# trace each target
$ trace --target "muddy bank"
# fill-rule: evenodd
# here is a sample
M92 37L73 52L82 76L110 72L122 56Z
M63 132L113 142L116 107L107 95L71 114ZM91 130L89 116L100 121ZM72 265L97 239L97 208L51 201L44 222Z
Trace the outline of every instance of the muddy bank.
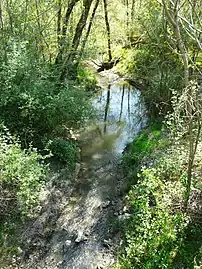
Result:
M17 258L13 257L13 263L11 268L27 268L25 269L44 268L50 269L59 268L84 268L88 269L101 268L106 268L115 263L117 255L116 251L120 244L120 236L114 228L115 222L122 216L127 213L123 204L122 195L126 186L126 180L123 175L121 165L114 160L112 155L107 151L103 149L99 154L95 153L91 155L82 154L82 158L78 175L72 180L66 176L65 168L52 174L52 181L49 185L44 193L43 201L37 218L33 221L29 223L21 235L20 244L21 255Z

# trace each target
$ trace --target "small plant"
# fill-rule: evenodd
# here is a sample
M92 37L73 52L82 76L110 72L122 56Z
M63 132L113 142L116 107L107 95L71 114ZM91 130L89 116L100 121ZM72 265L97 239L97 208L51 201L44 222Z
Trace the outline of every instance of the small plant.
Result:
M74 170L75 164L77 160L77 146L75 142L75 141L70 140L56 139L50 144L50 148L52 152L55 156L59 158L60 161L67 163L69 170L72 171Z
M186 187L186 150L184 153L184 145L172 143L173 140L169 138L169 133L166 128L163 133L160 126L150 126L141 133L139 137L135 138L124 160L128 166L130 172L135 166L135 170L132 174L134 186L131 188L126 201L130 207L131 217L122 224L125 236L125 241L124 250L119 263L118 268L136 269L141 268L147 269L160 268L172 269L178 259L184 259L186 264L190 263L188 255L183 251L189 243L185 243L185 239L190 226L189 218L182 212L184 195Z
M183 91L179 94L173 90L172 104L173 108L173 113L168 114L166 123L170 131L171 136L173 143L176 146L183 143L184 145L184 149L187 153L184 159L187 160L187 177L185 181L186 188L184 200L184 211L188 210L187 209L193 181L193 168L195 164L195 158L197 154L199 144L201 140L201 131L202 113L201 115L202 102L201 87L195 81L191 81Z
M88 91L93 90L95 89L96 85L96 78L94 74L89 71L88 71L81 66L79 66L77 72L77 78L80 84L83 85L84 89Z

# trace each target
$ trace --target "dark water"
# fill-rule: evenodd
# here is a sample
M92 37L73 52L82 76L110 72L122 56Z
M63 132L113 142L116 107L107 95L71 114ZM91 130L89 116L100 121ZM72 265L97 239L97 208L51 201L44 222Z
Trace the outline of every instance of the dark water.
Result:
M102 135L112 143L113 143L113 151L118 154L122 152L127 143L133 140L134 138L147 123L146 108L144 104L141 92L134 88L124 81L120 81L110 85L102 86L102 88L94 99L93 104L98 112L99 118L99 124Z

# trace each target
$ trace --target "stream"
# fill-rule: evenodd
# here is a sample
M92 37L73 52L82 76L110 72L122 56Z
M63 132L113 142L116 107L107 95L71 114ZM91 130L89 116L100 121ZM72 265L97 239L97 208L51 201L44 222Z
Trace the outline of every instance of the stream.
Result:
M101 89L93 100L93 105L98 113L99 123L103 136L114 137L113 144L113 149L116 154L120 154L128 143L132 141L137 134L145 127L147 120L146 113L146 109L143 101L141 95L140 91L131 86L124 80L119 81L111 84L101 86Z
M128 186L122 167L119 161L124 148L145 125L147 121L146 111L140 92L121 80L111 83L102 83L101 88L92 99L93 105L97 111L98 119L95 126L82 131L79 140L81 151L81 161L76 166L76 170L73 176L69 177L65 168L59 170L52 175L52 179L48 185L42 196L42 204L37 219L26 227L25 231L21 234L21 247L22 253L19 266L12 268L41 269L94 269L109 268L116 263L117 257L117 251L122 241L121 234L113 228L115 222L123 220L128 214L124 204L124 196Z

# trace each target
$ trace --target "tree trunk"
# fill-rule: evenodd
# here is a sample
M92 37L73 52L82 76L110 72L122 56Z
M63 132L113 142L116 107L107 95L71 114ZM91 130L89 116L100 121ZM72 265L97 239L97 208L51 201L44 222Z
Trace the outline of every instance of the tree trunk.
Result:
M10 7L9 2L10 1L6 0L6 6L9 19L10 26L10 30L13 35L13 20Z
M62 31L60 29L61 33L61 36L59 40L58 47L58 53L56 57L55 63L57 64L61 64L62 62L63 54L65 49L65 45L67 29L69 21L69 19L74 7L79 0L71 0L66 11L66 12L63 24ZM57 26L58 28L58 25Z
M105 109L104 120L104 135L107 131L107 123L108 125L107 120L109 110L110 100L110 95L111 85L108 85L107 97Z
M135 4L135 0L132 0L131 13L131 21L132 25L134 21L134 10Z
M36 37L36 40L38 40L38 43L39 55L42 54L44 62L45 60L44 49L43 40L43 36L40 20L40 14L38 4L38 0L35 0L36 11L37 19L36 17L37 21L38 29L39 33L39 37Z
M57 20L57 34L58 48L60 47L61 31L62 27L61 29L62 14L62 9L61 0L58 1L58 5Z
M176 0L173 4L173 13L172 15L166 4L166 0L163 0L164 9L168 19L172 25L173 26L174 32L177 42L180 53L181 58L183 62L184 70L184 86L185 88L189 87L189 65L188 54L184 43L182 38L181 33L179 22L180 0ZM184 211L188 210L187 209L190 195L192 179L192 173L195 155L197 148L198 140L194 141L193 122L193 110L189 100L188 100L186 106L187 104L187 108L185 112L187 117L189 121L188 123L189 145L188 167L187 168L187 177L186 190L184 204ZM188 92L188 97L192 98L192 91L191 86Z
M28 0L25 0L25 4L24 17L24 23L23 32L23 36L25 36L26 31L27 27L27 23L28 9Z
M126 32L127 36L128 41L130 37L129 36L129 2L130 1L126 0L126 4L125 2L127 10L126 11L126 28L127 34Z
M90 9L91 5L93 0L86 0L86 2L84 4L84 9L79 21L76 28L75 33L72 44L72 51L73 53L76 52L79 45L83 30L86 24L86 23Z
M123 102L124 104L123 100L124 102L125 89L125 85L123 85L122 88L122 92L121 105L119 117L119 121L118 121L120 124L122 116L123 112Z
M84 8L78 23L76 28L75 33L72 44L72 46L71 50L63 63L62 70L60 78L61 81L63 81L65 77L65 76L67 72L71 77L73 77L76 75L74 74L75 70L73 62L77 54L77 50L79 46L82 35L83 30L86 24L91 5L93 1L94 0L85 0L84 4Z
M4 59L5 63L7 63L7 59L6 44L5 38L4 27L4 22L3 18L2 5L3 4L1 0L0 3L0 26L1 26L0 30L1 28L2 42L4 53Z
M86 44L87 41L92 27L93 21L96 13L97 7L98 9L99 1L101 0L96 0L94 8L90 19L88 27L85 38L83 39L80 52L80 57L82 57Z
M189 69L188 56L186 50L181 34L179 23L179 8L180 10L179 2L180 4L179 0L175 0L175 7L173 13L173 17L172 15L168 9L165 0L163 0L164 9L168 19L172 25L174 30L174 32L179 50L180 50L180 55L182 59L184 68L184 86L187 87L189 83Z
M133 37L133 33L134 21L135 5L135 0L132 0L131 11L131 22L132 28L130 34L130 39L134 38Z
M110 27L108 17L107 2L107 0L103 0L104 6L105 21L107 33L108 50L109 63L112 59L111 44L111 38Z

